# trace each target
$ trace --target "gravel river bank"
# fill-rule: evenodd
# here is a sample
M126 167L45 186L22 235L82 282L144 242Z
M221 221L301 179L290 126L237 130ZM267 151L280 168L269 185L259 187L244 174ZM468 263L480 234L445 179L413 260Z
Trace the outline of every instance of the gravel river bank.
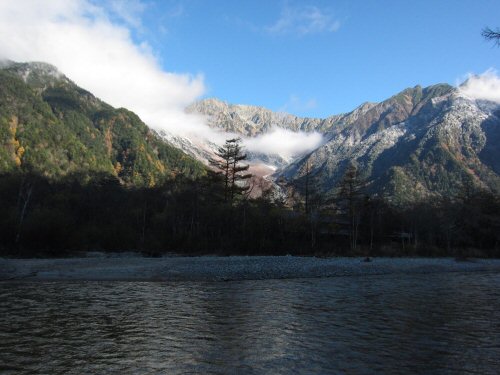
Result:
M246 257L242 256L224 257L207 256L195 257L175 257L147 258L131 255L129 256L108 256L77 258L43 259L0 259L0 281L17 280L90 280L171 281L216 281L239 280L283 279L396 274L410 274L452 272L470 272L487 271L500 272L500 259L477 259L465 261L457 261L452 258L375 258L370 262L366 262L361 258L326 258L283 256L266 256Z

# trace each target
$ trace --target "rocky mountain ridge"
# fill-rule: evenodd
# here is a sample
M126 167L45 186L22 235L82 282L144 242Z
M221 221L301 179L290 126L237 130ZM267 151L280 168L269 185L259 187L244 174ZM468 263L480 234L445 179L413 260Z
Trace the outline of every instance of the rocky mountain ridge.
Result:
M446 84L439 84L424 88L417 86L407 89L380 103L365 103L349 113L331 116L325 119L305 118L275 112L255 106L233 105L214 99L207 99L193 104L187 111L206 115L209 126L249 137L264 134L278 128L294 131L310 132L315 131L323 134L325 141L316 149L281 167L275 174L275 178L284 178L291 183L301 187L305 174L313 177L317 189L323 193L334 191L349 164L357 165L361 178L365 180L371 193L384 194L398 201L411 201L435 195L456 194L468 180L477 187L500 192L500 151L498 145L500 138L500 104L474 99L463 95L460 89Z
M207 118L207 124L212 127L218 129L248 137L252 137L266 133L275 128L281 128L296 131L313 131L322 127L328 120L312 118L302 118L287 113L275 112L262 107L246 105L240 105L230 104L214 98L199 101L194 103L185 110L189 113L204 114Z
M332 135L329 141L313 152L285 169L282 173L290 179L301 178L304 174L307 163L319 181L322 190L328 190L337 186L348 164L354 164L358 167L361 177L369 183L371 192L381 193L402 201L411 201L435 195L458 194L464 185L470 182L477 187L500 192L499 168L492 161L500 158L500 150L492 141L497 138L500 125L499 106L490 102L484 102L464 97L459 90L433 87L430 95L420 97L420 87L410 91L404 90L402 97L396 96L367 112L363 119Z

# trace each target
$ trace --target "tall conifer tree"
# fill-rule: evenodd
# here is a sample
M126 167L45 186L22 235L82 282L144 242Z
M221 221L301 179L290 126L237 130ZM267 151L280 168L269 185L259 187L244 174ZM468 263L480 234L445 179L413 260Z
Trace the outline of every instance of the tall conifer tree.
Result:
M215 167L220 175L222 175L224 183L224 201L233 204L237 196L241 196L250 187L244 182L253 176L248 173L244 173L249 169L249 165L241 164L239 163L246 159L247 155L243 151L240 145L241 139L239 138L234 138L232 139L226 140L225 144L216 151L217 158L210 159L210 164Z

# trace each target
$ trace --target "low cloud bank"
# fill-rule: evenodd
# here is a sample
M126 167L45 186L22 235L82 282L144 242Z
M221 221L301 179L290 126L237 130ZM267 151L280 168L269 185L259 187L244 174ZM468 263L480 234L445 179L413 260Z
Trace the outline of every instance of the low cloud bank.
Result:
M467 79L459 88L462 94L472 98L492 101L500 104L500 78L495 70L491 69L480 75L469 75Z
M278 154L286 158L291 158L316 148L323 142L323 137L317 132L310 133L298 132L282 129L276 129L273 131L253 138L245 139L244 142L247 149L252 152L259 152L269 154Z

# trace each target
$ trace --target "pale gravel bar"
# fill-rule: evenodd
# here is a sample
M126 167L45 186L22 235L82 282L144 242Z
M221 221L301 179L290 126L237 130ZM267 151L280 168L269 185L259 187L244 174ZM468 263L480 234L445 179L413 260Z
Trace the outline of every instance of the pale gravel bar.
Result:
M109 256L78 258L44 259L0 259L0 281L56 281L79 280L97 281L112 280L143 281L218 281L260 279L329 277L372 275L459 272L500 272L500 259L477 259L465 261L457 261L452 258L373 258L371 262L364 262L362 258L328 258L281 256L263 256L247 257L243 256L221 257L210 256L192 257L173 257L149 258L130 256Z

